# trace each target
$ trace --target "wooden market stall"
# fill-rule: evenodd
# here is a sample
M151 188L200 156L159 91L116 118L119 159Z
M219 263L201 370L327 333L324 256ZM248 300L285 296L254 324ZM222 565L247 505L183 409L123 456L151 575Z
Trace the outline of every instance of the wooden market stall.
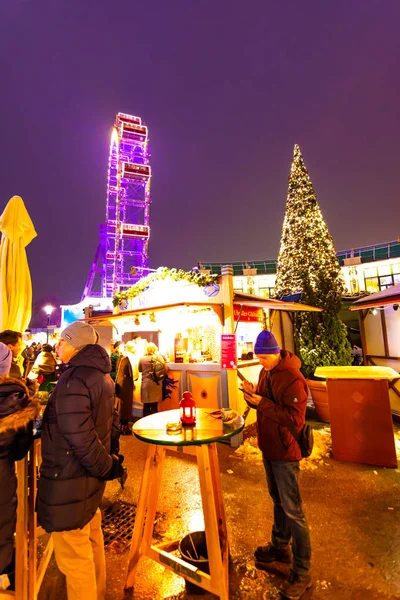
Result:
M198 407L232 408L242 415L247 405L238 389L237 369L249 380L256 381L261 367L253 353L253 343L262 328L267 327L273 332L282 348L294 351L293 323L295 311L320 311L321 309L293 302L287 302L234 292L232 270L229 266L224 269L219 281L202 287L184 280L180 281L168 279L154 280L146 290L116 305L113 315L85 319L100 331L104 327L114 327L113 337L124 341L140 336L155 342L166 359L170 370L169 375L176 383L170 397L162 403L159 410L170 410L178 407L183 391L192 391ZM233 368L224 368L221 358L222 338L224 334L236 334L237 359ZM135 390L136 407L140 400L140 381ZM255 414L250 414L248 423L255 419Z
M363 354L364 365L371 366L381 366L390 367L400 374L400 284L393 286L365 297L355 302L349 310L358 311ZM389 387L389 396L393 415L400 419L400 379L391 381Z

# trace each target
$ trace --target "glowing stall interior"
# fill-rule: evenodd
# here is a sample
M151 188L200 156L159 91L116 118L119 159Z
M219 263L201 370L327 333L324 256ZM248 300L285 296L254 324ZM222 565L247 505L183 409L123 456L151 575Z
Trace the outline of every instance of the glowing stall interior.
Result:
M114 327L109 339L127 341L135 337L139 352L144 351L145 340L155 342L168 363L171 377L176 381L176 388L172 389L171 397L163 401L159 409L166 410L177 408L184 390L191 391L198 407L231 408L242 414L247 407L240 393L236 368L221 368L221 334L236 334L237 354L236 367L248 379L256 382L260 368L258 361L253 355L253 344L259 332L265 327L271 328L283 349L294 350L293 331L293 312L300 310L321 310L296 303L284 302L233 292L233 277L229 273L220 278L219 283L214 283L203 288L190 282L167 280L155 281L143 292L115 307L113 316L94 317L86 320L100 331L104 327ZM137 382L135 393L135 407L140 409L140 382ZM248 423L256 416L250 414Z

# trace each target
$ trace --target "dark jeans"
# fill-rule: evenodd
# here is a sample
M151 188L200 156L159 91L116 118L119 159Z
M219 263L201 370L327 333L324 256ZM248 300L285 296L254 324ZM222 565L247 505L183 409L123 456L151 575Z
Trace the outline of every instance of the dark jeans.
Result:
M306 575L310 569L311 555L311 548L308 524L303 511L299 487L299 461L288 462L282 461L269 461L263 458L269 492L274 504L274 521L272 529L272 545L279 549L286 548L292 539L293 561L293 570L300 575Z
M153 414L158 412L158 402L144 402L143 405L143 417Z

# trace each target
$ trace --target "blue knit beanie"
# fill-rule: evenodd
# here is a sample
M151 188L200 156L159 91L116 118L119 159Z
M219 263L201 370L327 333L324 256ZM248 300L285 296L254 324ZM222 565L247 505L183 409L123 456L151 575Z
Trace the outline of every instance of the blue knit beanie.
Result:
M255 343L254 352L256 355L271 354L276 354L280 352L280 348L276 339L274 335L270 331L264 330L258 335Z

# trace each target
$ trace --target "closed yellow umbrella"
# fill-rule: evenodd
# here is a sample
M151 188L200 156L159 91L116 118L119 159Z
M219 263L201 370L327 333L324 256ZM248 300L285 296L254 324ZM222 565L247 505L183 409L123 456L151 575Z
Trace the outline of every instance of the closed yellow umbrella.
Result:
M15 195L9 201L0 218L0 230L2 234L0 249L0 331L7 329L22 332L26 329L31 318L32 306L32 289L30 273L25 248L37 234L21 197Z

